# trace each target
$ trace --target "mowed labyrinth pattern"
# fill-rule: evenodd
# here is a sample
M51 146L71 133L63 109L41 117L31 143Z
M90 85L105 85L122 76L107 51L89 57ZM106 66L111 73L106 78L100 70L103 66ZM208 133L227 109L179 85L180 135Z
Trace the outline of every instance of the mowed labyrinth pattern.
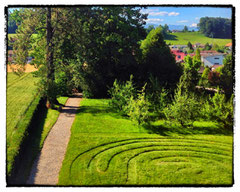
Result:
M104 142L79 153L72 161L69 170L69 176L72 184L89 185L145 185L149 184L158 185L166 185L205 184L217 184L228 185L232 183L232 144L220 141L191 138L151 137L142 137L138 138L128 138L115 141ZM222 177L216 177L216 174L222 174ZM197 177L191 177L196 174Z

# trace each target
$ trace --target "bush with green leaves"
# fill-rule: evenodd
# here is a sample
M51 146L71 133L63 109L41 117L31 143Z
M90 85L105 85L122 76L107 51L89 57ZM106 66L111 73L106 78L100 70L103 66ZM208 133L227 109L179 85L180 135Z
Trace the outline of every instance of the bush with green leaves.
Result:
M209 97L209 98L205 103L202 109L202 117L208 120L215 121L221 124L224 128L229 128L230 130L233 126L233 94L231 97L227 102L226 99L225 94L224 94L219 91L215 93L213 97Z
M165 88L161 86L157 78L158 77L153 77L151 74L149 80L150 81L149 85L146 91L147 93L147 95L146 96L150 104L150 109L156 113L159 114L161 114L163 109L164 109L169 102L168 92Z
M195 55L193 58L188 55L184 58L183 68L184 67L183 73L181 77L180 76L180 80L182 83L182 87L186 87L184 89L192 91L194 91L196 86L198 83L200 77L198 72L200 68L201 64L201 62Z
M118 82L118 80L115 80L111 89L110 87L109 93L111 97L110 105L111 107L119 112L124 113L122 114L127 115L128 113L128 106L131 99L132 98L134 99L136 95L136 88L134 87L133 80L133 75L131 75L130 78L130 80L123 83Z
M233 86L235 81L234 70L234 64L233 60L232 55L228 55L224 58L223 63L223 67L220 73L220 86L224 91L227 97L230 98L231 95L233 94L234 86Z
M177 90L175 92L174 98L172 103L167 106L164 110L164 113L167 119L170 123L179 123L184 127L191 127L193 126L193 122L197 120L199 118L200 114L200 107L201 105L196 96L194 93L186 91L182 91L181 82L178 86Z
M145 90L146 84L145 84L142 89L140 93L137 94L137 98L135 100L133 96L130 99L129 106L129 110L128 114L131 120L136 123L139 127L140 129L140 126L148 122L149 118L149 109L150 103L147 101L146 96Z
M200 86L209 87L208 75L210 72L210 68L208 67L206 67L203 72L201 77L199 81L199 84Z
M73 83L70 79L69 81L70 78L68 78L68 74L67 73L63 71L61 73L59 70L59 72L55 74L55 82L57 87L58 93L58 94L63 96L63 95L67 96L65 95L71 95L72 91L72 90L74 87Z

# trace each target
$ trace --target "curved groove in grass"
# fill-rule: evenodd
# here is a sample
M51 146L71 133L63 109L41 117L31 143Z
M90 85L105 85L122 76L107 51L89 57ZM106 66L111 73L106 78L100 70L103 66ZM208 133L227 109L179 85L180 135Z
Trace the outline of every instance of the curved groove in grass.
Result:
M101 144L91 148L77 155L73 160L70 165L69 172L70 180L72 180L71 177L71 172L73 163L82 155L93 150L98 148L104 146L115 143L123 142L125 141L134 140L132 139L123 139L125 140L121 140L105 143ZM137 137L136 139L138 139Z
M113 158L122 153L137 149L142 149L152 147L164 146L162 145L148 145L150 146L145 146L132 148L128 149L118 152L111 156L109 160L108 159L108 163L106 169L103 171L105 172L107 171ZM227 157L228 157L227 155L218 153L209 152L205 151L191 150L184 150L184 151L197 152L211 154L217 155L221 155ZM168 150L164 149L166 150L157 150L160 151L176 151L176 149L172 150L173 149L166 149ZM170 145L176 147L180 146L181 147L185 147L182 145ZM187 146L190 147L199 147L197 146ZM180 150L178 151L182 151L183 150ZM167 145L165 146L170 146L168 145Z
M152 138L149 138L147 139L151 141L134 141L126 143L124 143L113 146L110 147L102 150L98 152L94 155L93 155L88 163L87 168L89 168L91 163L96 156L100 155L100 154L109 150L112 149L123 146L131 144L141 143L156 142L156 143L158 142L162 143L160 142L166 142L161 140L159 141L152 141ZM197 142L185 141L180 143L184 145L168 145L167 144L161 145L154 145L157 146L179 146L196 147L198 146L189 145L185 145L183 144L186 143L195 143ZM203 148L210 148L208 149L214 148L211 146L212 147L208 146L205 145L210 145L205 143L204 142L205 146L200 146ZM224 151L228 151L227 149L219 148L217 145L217 147L213 147L216 148ZM166 141L169 142L171 141ZM177 141L172 141L175 142ZM171 140L170 138L169 140Z
M201 139L197 139L179 138L162 138L156 137L158 138L145 137L141 137L143 138L134 138L126 139L115 141L110 142L101 144L91 148L83 152L78 154L73 160L70 165L69 172L70 180L72 180L71 175L71 173L72 167L74 163L78 158L86 153L90 152L91 151L100 147L106 146L112 144L116 144L122 142L136 140L152 139L165 140L182 140L192 141L192 143L202 143L206 144L206 142L212 143L212 142L231 147L232 144L230 143L221 142L217 141L205 140ZM108 169L110 162L115 156L123 152L128 151L131 149L127 149L129 150L122 151L115 154L110 158L110 161L108 161L107 167L105 171ZM88 168L90 165L90 163L87 164L89 165ZM136 148L131 148L134 149L138 149ZM140 147L143 148L145 147ZM111 146L110 148L112 148Z
M149 150L143 151L139 153L135 154L135 155L128 159L127 166L127 174L126 183L128 182L129 174L129 167L130 161L139 156L140 155L151 152L157 151L157 152L161 151L161 152L164 150L159 150L153 149L155 150ZM204 159L208 159L209 161L209 158L195 155L192 155L189 157L193 158L191 157L195 158ZM171 157L177 157L175 156L165 156L163 157L157 157L150 159L152 161L153 160L166 158ZM215 162L221 163L221 162L215 159L210 159L213 161L217 161ZM183 151L179 150L182 152L196 152L194 151ZM181 155L179 156L182 157L188 157L190 156L185 155L187 156Z

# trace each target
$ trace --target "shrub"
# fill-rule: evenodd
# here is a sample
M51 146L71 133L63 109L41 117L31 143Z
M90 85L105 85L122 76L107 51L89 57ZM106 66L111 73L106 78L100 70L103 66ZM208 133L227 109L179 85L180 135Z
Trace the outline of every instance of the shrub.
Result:
M210 72L210 71L209 67L206 67L203 72L201 77L199 81L199 85L201 86L208 87L209 84L208 79L208 75Z
M200 68L201 64L201 61L198 60L197 57L193 57L193 58L188 55L184 59L184 64L183 62L184 70L182 76L180 77L180 81L182 85L181 86L182 90L184 89L188 90L193 91L195 90L195 86L197 85L199 80L199 76L198 72Z
M110 88L109 93L111 97L111 101L110 104L112 108L113 108L119 112L121 112L126 115L128 114L128 106L131 99L131 98L134 99L136 94L136 90L133 84L133 75L131 75L130 78L130 80L125 82L126 83L121 83L116 80L114 81L113 86L114 87Z
M213 71L209 72L208 76L208 80L211 86L215 86L215 87L220 85L220 73L218 72Z
M155 76L155 78L151 75L149 79L150 83L150 84L147 90L147 98L150 104L150 108L155 112L158 114L161 114L162 111L166 106L169 101L168 97L168 93L166 89L161 86L157 78Z
M133 95L130 99L129 106L129 110L128 114L131 120L137 123L137 124L140 128L140 125L147 123L149 118L149 105L150 105L146 98L145 91L146 84L145 84L142 89L140 93L139 92L136 99L133 98Z
M171 122L175 122L179 123L184 127L191 127L193 126L193 122L197 120L199 118L200 110L200 104L198 100L194 94L186 91L182 91L181 84L179 84L177 89L175 93L173 103L169 105L164 109L164 113L168 121L169 120Z
M59 72L55 74L55 81L59 96L60 95L70 95L74 86L72 82L72 81L69 80L67 76L66 72Z
M218 90L217 94L216 92L213 97L209 97L209 100L206 101L202 109L202 115L205 119L215 121L219 123L225 128L232 128L233 126L233 94L231 97L229 101L226 101L225 95L221 93L220 94Z

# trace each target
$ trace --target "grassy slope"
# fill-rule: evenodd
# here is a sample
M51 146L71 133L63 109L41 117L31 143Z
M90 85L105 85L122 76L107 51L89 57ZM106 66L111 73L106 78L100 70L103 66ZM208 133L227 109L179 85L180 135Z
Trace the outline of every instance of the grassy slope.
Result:
M179 127L166 127L162 121L157 121L153 123L151 129L139 128L133 125L131 121L120 116L109 109L107 105L108 101L104 100L84 99L81 103L81 107L76 117L71 130L71 137L59 176L59 185L141 185L150 184L171 185L178 184L182 185L187 184L211 184L215 185L228 184L232 184L232 136L218 135L208 135L215 132L220 129L214 123L204 122L196 122L194 128L184 132ZM221 133L228 134L227 132L221 131Z
M186 33L180 32L176 32L178 33L173 33L169 34L169 35L165 40L167 44L169 43L177 45L187 45L188 42L190 42L193 44L197 43L206 44L207 42L210 44L218 44L219 46L223 46L232 41L231 39L221 39L205 37L204 35L198 32L184 32Z
M24 75L20 77L12 73L8 73L7 78L7 115L6 113L7 119L7 151L8 173L11 171L14 158L17 155L21 141L24 136L26 128L30 121L33 113L36 108L40 98L36 97L37 89L34 83L38 80L29 73Z
M33 114L39 102L40 97L36 97L37 92L37 88L34 84L39 80L33 77L31 73L27 73L22 76L18 76L13 73L8 73L7 78L7 171L8 175L12 170L13 162L15 157L18 153L19 147L26 132L27 127L31 120ZM59 114L60 113L56 110L49 109L47 112L46 118L41 121L43 127L38 148L41 148L46 137L49 131L53 125L56 121ZM60 97L58 99L60 103L64 104L68 97Z

